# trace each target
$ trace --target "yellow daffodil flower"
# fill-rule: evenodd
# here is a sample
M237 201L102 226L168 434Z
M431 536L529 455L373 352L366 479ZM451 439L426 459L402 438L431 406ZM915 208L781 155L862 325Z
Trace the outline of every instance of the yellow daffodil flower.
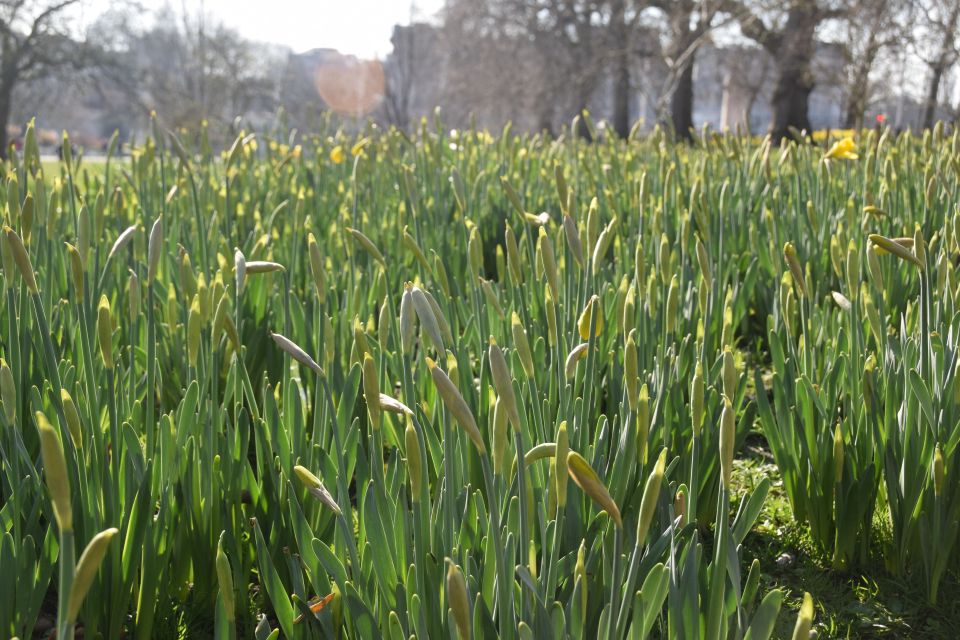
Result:
M825 159L855 160L859 158L857 151L856 145L854 141L851 137L846 137L834 143L824 156Z

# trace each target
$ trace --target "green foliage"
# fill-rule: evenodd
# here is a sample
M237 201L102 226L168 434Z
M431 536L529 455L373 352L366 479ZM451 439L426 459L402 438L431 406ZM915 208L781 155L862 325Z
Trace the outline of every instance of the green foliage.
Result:
M445 132L437 122L409 134L371 129L359 140L331 131L289 147L285 129L238 137L231 149L215 155L203 139L181 140L157 127L126 163L111 158L91 174L78 157L54 168L29 157L8 162L3 301L0 434L0 559L0 594L0 633L28 638L49 593L58 593L57 636L72 637L75 624L66 608L71 584L90 582L77 619L88 636L152 638L170 631L168 606L200 615L217 637L583 637L767 638L774 632L784 594L762 588L757 562L744 572L743 544L764 506L769 482L744 492L731 474L733 458L758 418L776 459L795 515L842 568L867 557L876 509L889 507L894 533L888 557L906 574L919 573L933 601L944 572L956 567L958 425L955 298L956 139L865 134L859 162L825 161L818 147L709 135L689 147L672 144L659 130L643 140L524 137L478 131ZM920 224L910 258L870 257L869 232L905 236ZM38 452L45 422L64 453L61 475ZM74 526L60 528L55 517L65 494ZM750 357L768 358L773 380L754 372ZM853 252L838 268L834 246Z

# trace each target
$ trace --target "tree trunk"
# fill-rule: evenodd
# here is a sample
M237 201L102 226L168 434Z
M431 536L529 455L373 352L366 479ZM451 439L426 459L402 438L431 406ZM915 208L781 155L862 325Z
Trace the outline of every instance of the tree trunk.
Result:
M618 136L624 139L628 137L630 130L630 113L629 109L630 87L630 72L627 53L625 51L617 57L617 65L615 82L614 86L613 125Z
M944 72L944 66L937 64L932 67L932 73L928 90L923 122L923 128L929 129L933 127L936 116L936 109L938 105L938 96Z
M0 82L0 159L4 160L8 159L8 147L9 141L7 129L11 113L12 101L12 93L15 82L7 78L7 74L4 74L4 78Z
M857 67L846 106L845 121L846 128L857 130L863 127L863 117L866 109L868 85L868 79L869 69L866 64L860 64Z
M923 127L928 129L933 127L936 116L936 109L938 105L938 96L943 75L952 59L953 44L958 21L960 21L960 3L955 3L947 21L942 37L939 54L935 61L931 66L931 75L924 115Z
M878 51L876 40L876 30L871 30L864 56L856 65L847 103L845 117L845 124L847 128L858 130L863 127L863 119L868 100L869 84L869 76Z
M692 51L688 60L678 78L676 87L671 97L670 104L670 111L671 123L674 133L678 139L691 140L693 125L693 100L694 96L693 77L693 55Z
M630 130L630 84L631 80L629 64L630 52L629 31L625 21L625 2L621 1L616 4L612 20L614 39L615 69L613 94L613 126L618 136L624 139L628 137Z
M774 140L778 142L785 137L792 137L792 129L809 132L811 128L808 111L809 97L814 87L814 82L811 67L815 44L814 36L818 22L816 7L805 4L790 9L786 25L782 32L782 40L778 51L774 52L778 72L772 98L773 118L771 133Z
M669 56L674 67L679 66L679 71L674 81L673 91L670 96L669 109L670 125L677 139L688 141L692 139L694 86L693 85L693 69L698 41L702 33L700 26L691 29L692 9L688 7L677 12L671 19L671 41L669 47Z

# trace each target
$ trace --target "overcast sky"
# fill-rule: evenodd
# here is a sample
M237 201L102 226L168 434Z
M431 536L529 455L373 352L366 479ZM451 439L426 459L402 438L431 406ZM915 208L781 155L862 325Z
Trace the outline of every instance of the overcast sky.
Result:
M149 11L168 5L179 11L183 8L194 14L204 11L209 17L236 29L247 38L288 46L297 52L323 47L335 48L344 53L366 58L386 56L392 49L390 39L394 25L409 23L412 15L419 20L430 18L443 6L443 0L322 0L140 0L141 5ZM112 5L113 0L88 0L83 10L88 21Z

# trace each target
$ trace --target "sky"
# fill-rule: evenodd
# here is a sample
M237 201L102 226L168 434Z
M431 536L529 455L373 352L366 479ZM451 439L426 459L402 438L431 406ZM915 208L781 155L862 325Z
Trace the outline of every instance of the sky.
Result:
M392 49L390 38L395 24L408 24L412 16L417 20L429 19L443 6L442 0L139 0L147 11L168 5L177 10L185 9L195 15L201 11L212 19L232 27L249 39L288 46L296 52L325 47L334 48L345 54L352 54L362 58L385 57ZM87 17L92 17L110 6L112 0L94 0L86 6Z

